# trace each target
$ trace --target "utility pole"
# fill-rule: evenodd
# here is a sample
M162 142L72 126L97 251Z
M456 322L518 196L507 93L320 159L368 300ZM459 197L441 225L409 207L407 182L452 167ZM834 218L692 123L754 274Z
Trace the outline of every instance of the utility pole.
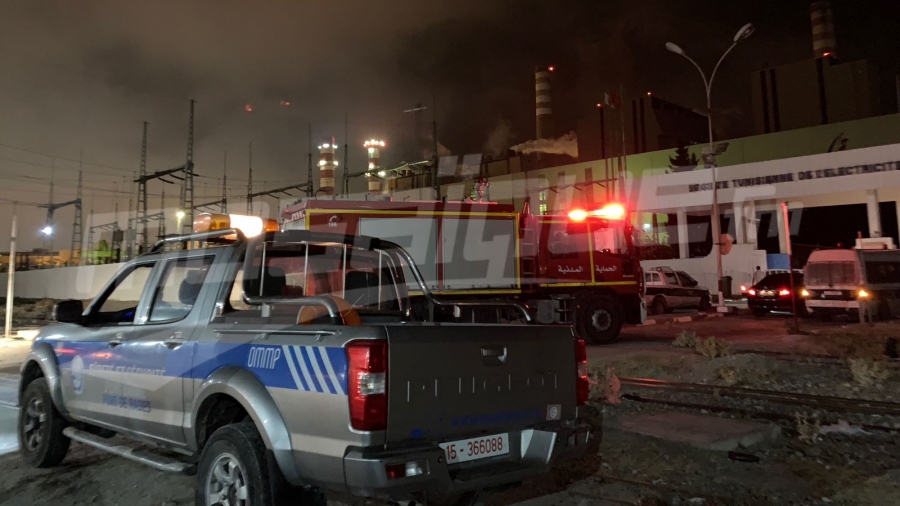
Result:
M349 194L349 183L348 148L348 115L349 114L345 113L345 135L344 158L344 168L342 174L343 183L342 181L343 195L346 198Z
M186 235L191 233L193 228L194 196L193 165L194 117L194 112L195 100L191 99L190 104L188 138L183 190L182 194L180 211L185 213L185 217L182 221L178 233Z
M15 273L16 263L16 247L17 225L17 205L14 201L13 206L13 213L10 240L8 276L7 287L5 326L5 336L7 339L11 338L12 322L14 298Z
M158 228L158 239L160 240L164 238L166 234L166 208L165 191L163 188L161 195L161 204L160 211L158 219L159 223Z
M147 180L146 182L147 168L146 164L147 159L148 121L143 122L143 128L141 152L140 165L140 174L138 192L138 215L137 222L140 227L140 238L138 244L141 251L146 251L149 244L148 224Z
M223 214L227 212L227 150L223 154L223 167L222 190L222 200L221 204L220 209Z
M125 233L126 235L125 239L126 249L126 258L130 259L134 257L134 248L136 231L136 227L133 226L132 212L133 196L131 192L132 187L128 184L128 204L126 212L126 229ZM136 174L133 175L136 179Z
M314 196L313 183L313 174L312 153L311 130L311 122L308 126L308 163L307 186L307 198Z
M432 179L434 198L437 202L441 200L440 186L438 180L438 160L439 162L438 147L437 127L436 118L436 100L434 92L432 96L433 101L432 112L433 119L432 123L433 131L433 148L432 171Z
M51 159L51 176L49 192L48 209L47 221L45 228L45 248L48 252L52 252L53 248L53 234L54 236L53 223L54 185L55 173L55 159Z
M253 195L252 184L253 180L252 161L252 141L249 144L249 162L247 196L247 214L248 216L252 215L252 205Z

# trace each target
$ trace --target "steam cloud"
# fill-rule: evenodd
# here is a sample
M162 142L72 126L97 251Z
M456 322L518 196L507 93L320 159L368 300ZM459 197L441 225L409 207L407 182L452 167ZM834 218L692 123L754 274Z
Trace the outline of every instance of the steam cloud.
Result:
M512 147L511 149L522 154L542 153L551 154L561 154L570 156L574 158L578 158L578 150L577 137L574 132L570 132L558 139L540 139L525 142Z

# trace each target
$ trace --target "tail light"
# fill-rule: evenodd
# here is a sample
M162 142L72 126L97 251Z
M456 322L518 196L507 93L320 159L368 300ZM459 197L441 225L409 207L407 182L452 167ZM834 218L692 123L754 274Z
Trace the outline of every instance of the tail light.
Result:
M749 297L750 296L756 296L756 290L752 288L747 291Z
M585 341L577 338L575 341L576 379L577 406L585 405L588 403L590 386L589 382L587 364L587 355Z
M779 296L789 296L791 292L790 291L790 290L786 288L783 288L778 291Z
M351 342L345 346L348 359L348 394L351 425L354 429L362 431L374 431L386 429L387 421L388 348L386 341L365 340Z

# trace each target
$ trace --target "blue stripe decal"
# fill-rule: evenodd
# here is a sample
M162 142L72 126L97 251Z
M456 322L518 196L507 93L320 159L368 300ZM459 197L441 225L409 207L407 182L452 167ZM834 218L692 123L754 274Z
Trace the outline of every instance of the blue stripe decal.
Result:
M311 379L315 387L316 391L320 393L324 393L323 389L320 385L315 373L314 369L308 354L306 347L300 347L300 350L307 368L310 373Z
M323 350L327 355L330 361L334 371L337 376L337 382L341 390L342 394L346 395L348 391L348 381L347 374L348 366L346 353L343 348L336 348L330 347Z
M266 387L339 395L345 395L348 390L348 366L345 350L341 347L260 344L254 343L190 342L173 350L168 349L161 339L138 339L128 340L120 346L111 349L106 341L47 341L53 346L61 372L61 381L81 383L84 375L93 375L96 370L123 374L123 381L128 377L146 375L205 380L215 371L226 366L235 366L254 374ZM296 377L291 371L289 363L295 365Z
M319 365L326 384L331 394L336 394L337 392L335 388L332 383L332 380L327 369L321 353L321 348L313 348L312 352L316 359Z
M292 361L292 363L296 364L297 373L301 383L302 389L306 391L310 391L310 388L306 381L305 376L300 369L299 364L299 357L296 357L296 353L293 346L288 346L289 354L287 359Z

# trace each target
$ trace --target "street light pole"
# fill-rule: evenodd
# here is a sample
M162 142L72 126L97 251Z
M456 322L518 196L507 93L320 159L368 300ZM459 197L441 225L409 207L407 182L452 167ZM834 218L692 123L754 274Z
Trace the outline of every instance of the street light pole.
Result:
M5 322L5 338L11 337L14 296L16 257L17 214L14 207L10 240L8 277Z
M712 181L712 216L711 220L713 240L716 257L717 281L717 305L720 311L724 311L725 306L723 290L723 274L721 244L721 229L718 199L718 193L715 154L713 147L714 139L711 111L711 91L714 78L722 62L738 43L752 35L755 29L753 25L748 23L737 32L730 47L721 56L708 79L700 66L679 46L671 42L666 43L667 50L683 57L692 63L699 72L703 81L706 93L708 128L708 152Z

